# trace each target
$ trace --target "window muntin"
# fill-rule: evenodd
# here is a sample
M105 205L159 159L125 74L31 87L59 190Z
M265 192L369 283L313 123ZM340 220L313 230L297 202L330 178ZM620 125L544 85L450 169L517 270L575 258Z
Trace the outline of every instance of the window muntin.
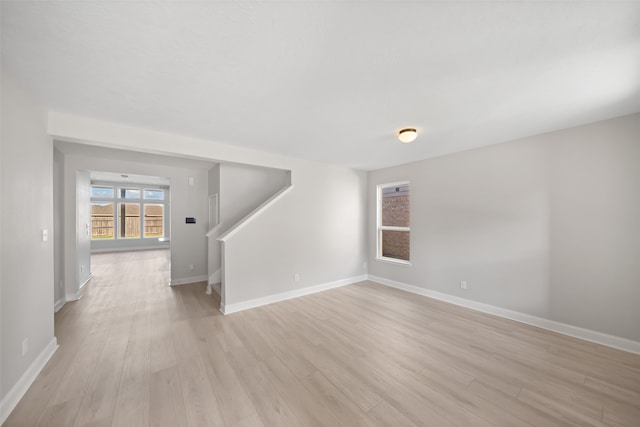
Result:
M169 189L164 187L157 188L134 184L122 188L116 183L98 182L92 184L90 188L92 221L91 240L118 239L133 239L166 237L167 218L169 203Z
M410 187L409 182L397 182L399 183L382 184L377 187L377 259L387 261L410 265Z
M125 199L140 199L140 195L141 191L139 188L119 188L119 197Z
M141 237L140 228L140 204L136 203L119 203L118 208L118 236L121 238L137 238Z

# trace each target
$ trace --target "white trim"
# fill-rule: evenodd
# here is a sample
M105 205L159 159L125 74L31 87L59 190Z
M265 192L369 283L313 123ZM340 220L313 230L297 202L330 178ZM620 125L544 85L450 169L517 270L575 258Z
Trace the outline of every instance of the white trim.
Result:
M273 204L283 197L288 193L293 190L294 186L293 185L289 185L278 192L273 196L259 206L241 220L235 225L228 230L221 236L216 240L222 241L226 241L231 237L238 231L251 222L263 212L269 208Z
M386 231L401 231L410 232L410 227L390 226L385 226L381 225L380 228L381 230Z
M213 193L215 194L209 195L208 202L209 200L208 208L209 212L208 225L212 230L216 228L220 224L219 217L219 198L218 193Z
M123 247L103 248L91 249L91 254L98 253L107 253L126 252L135 251L158 250L165 250L170 249L170 242L166 241L152 246L143 246Z
M443 301L482 312L494 315L541 328L573 337L622 350L633 353L640 354L640 342L579 327L548 319L495 306L455 296L372 275L368 275L368 280L384 285L412 293Z
M4 423L14 409L42 370L48 361L58 348L57 341L54 336L49 343L35 359L13 387L8 392L0 402L0 425Z
M327 290L344 286L363 281L367 279L367 275L363 275L317 285L289 291L281 293L226 305L221 303L220 311L225 315L278 302L320 292Z
M410 227L386 226L382 225L382 201L383 197L382 193L384 188L386 188L403 185L411 185L410 181L401 181L389 183L379 184L376 187L376 260L407 266L412 266L411 261L409 260L404 260L385 257L382 254L382 232L386 230L389 231L397 231L410 232Z
M377 187L379 189L390 187L405 185L410 184L410 181L408 180L402 180L404 181L400 181L388 183L378 184Z
M215 233L216 233L221 229L223 225L222 223L218 223L218 224L208 231L205 235L205 236L209 238L213 237Z
M66 302L65 298L63 297L62 297L57 301L55 302L54 307L54 313L56 313L63 307Z
M375 260L378 261L394 264L399 265L410 267L412 266L412 263L409 261L387 257L376 257Z
M82 296L80 292L75 292L77 293L67 293L65 296L65 303L68 302L76 301L81 299Z
M84 290L86 286L93 277L93 273L90 273L88 277L81 283L79 289L75 292L70 293L66 293L64 298L65 302L75 301L80 300L83 294Z
M176 286L180 285L189 284L206 281L209 279L206 275L199 275L201 276L196 276L188 277L177 279L171 279L169 283L170 286Z

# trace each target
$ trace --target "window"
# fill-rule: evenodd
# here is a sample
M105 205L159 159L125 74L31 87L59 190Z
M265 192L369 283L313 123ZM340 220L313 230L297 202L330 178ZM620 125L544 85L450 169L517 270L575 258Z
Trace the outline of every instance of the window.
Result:
M92 226L92 239L112 239L115 237L114 218L114 203L104 202L95 202L91 204Z
M408 181L388 184L378 185L377 190L377 259L387 261L410 265L410 186Z
M90 194L91 198L114 198L114 187L93 186L92 185Z
M118 211L119 237L122 238L140 238L140 204L136 203L120 203Z
M116 186L93 184L91 188L92 240L107 239L132 239L165 237L165 213L168 208L168 188L144 188L134 184L130 187L118 187L116 192Z
M140 197L140 189L136 188L120 188L119 190L119 194L120 198L131 199L139 199Z
M149 200L164 200L164 190L146 189L144 191L144 199Z
M164 237L164 206L160 204L144 204L144 237Z

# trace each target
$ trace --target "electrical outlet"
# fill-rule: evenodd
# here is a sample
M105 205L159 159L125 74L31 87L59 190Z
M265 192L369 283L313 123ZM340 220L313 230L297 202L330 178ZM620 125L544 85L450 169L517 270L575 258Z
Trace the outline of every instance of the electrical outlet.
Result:
M24 356L27 354L28 350L28 338L24 338L24 339L22 342L22 356Z
M299 282L300 280L300 276L297 272L294 276L294 280L295 282Z
M192 272L194 269L194 264L190 264L189 267L189 268Z
M464 290L468 289L467 281L460 281L460 288L462 289L466 289Z

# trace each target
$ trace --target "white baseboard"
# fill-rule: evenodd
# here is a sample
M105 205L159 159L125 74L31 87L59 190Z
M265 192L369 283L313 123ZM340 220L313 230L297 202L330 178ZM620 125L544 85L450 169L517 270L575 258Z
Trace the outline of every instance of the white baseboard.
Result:
M82 293L79 291L75 293L67 293L65 296L65 302L76 301L82 298Z
M194 283L201 282L206 282L209 278L205 275L201 275L199 276L195 276L176 279L171 279L169 285L171 286L175 286Z
M76 301L81 299L84 292L84 290L86 286L93 277L93 273L90 273L88 277L82 282L81 282L78 290L74 293L66 293L64 298L65 300L63 303L64 306L64 302Z
M56 313L63 307L66 302L65 298L63 297L61 298L55 302L54 307L54 312Z
M363 281L367 279L367 276L363 275L307 287L264 297L263 297L226 305L222 304L220 309L223 314L229 314L269 304L303 296L316 293L330 289L336 288Z
M167 242L166 244L150 246L139 246L116 248L101 248L91 249L91 254L115 253L120 252L142 251L153 250L165 250L170 249L170 246Z
M447 294L368 274L368 280L384 285L420 295L443 301L482 312L509 319L573 337L633 353L640 354L640 342L633 341L628 339L574 326L560 322L487 304Z
M93 278L93 274L92 273L88 273L90 274L80 283L79 289L81 289Z
M4 423L24 395L32 384L45 365L58 348L57 341L54 336L49 343L35 359L13 387L9 391L0 402L0 426Z

